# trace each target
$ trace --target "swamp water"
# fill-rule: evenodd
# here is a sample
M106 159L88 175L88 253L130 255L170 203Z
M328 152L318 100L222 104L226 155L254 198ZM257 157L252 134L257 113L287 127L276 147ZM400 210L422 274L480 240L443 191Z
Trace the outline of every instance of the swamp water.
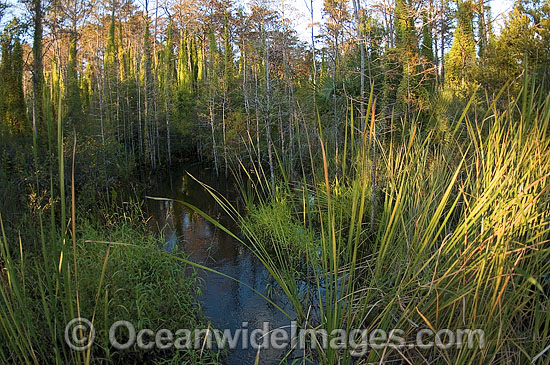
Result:
M202 291L200 298L203 313L215 329L230 329L232 334L246 322L249 331L263 328L263 322L270 322L270 329L290 326L290 320L275 307L243 284L248 285L269 298L288 313L293 315L293 310L285 296L276 290L274 294L268 296L268 287L276 286L263 265L247 248L194 211L175 201L163 201L147 199L147 206L151 219L150 223L154 229L162 230L165 238L165 250L170 251L177 245L188 253L192 261L213 269L238 280L236 281L205 270L198 270ZM239 194L230 180L197 166L188 165L173 170L166 174L155 176L147 195L183 201L195 206L222 224L232 232L237 233L239 228L202 186L189 175L210 186L222 194L233 204L237 204ZM249 345L247 349L238 348L229 352L227 358L227 364L253 364L257 351ZM260 354L260 364L277 364L285 354L285 350L261 349Z

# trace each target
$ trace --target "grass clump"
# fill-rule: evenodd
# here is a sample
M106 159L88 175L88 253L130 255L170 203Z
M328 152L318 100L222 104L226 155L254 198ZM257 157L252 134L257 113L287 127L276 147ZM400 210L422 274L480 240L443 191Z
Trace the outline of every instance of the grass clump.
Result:
M110 358L116 361L140 361L156 359L168 359L191 363L217 363L215 354L204 351L190 349L185 351L165 350L143 351L135 345L122 353L111 350L109 346L109 327L118 320L130 321L137 328L147 328L155 330L162 328L170 329L174 333L179 329L204 329L208 327L203 316L197 299L200 294L200 285L193 269L160 252L159 238L149 232L141 225L141 230L125 222L105 232L99 231L89 224L83 224L81 237L85 238L78 243L77 251L79 274L79 283L82 313L93 313L94 307L98 314L95 326L98 340L94 346L99 348ZM100 284L97 273L102 271L103 259L106 254L107 246L91 242L101 240L130 243L133 247L111 246L103 278L102 297L96 306L93 299ZM177 249L170 254L186 258L186 253Z
M374 132L378 117L370 113L366 119L373 121L360 134L345 141L349 148L341 160L347 163L348 173L343 176L330 172L328 161L333 160L330 150L323 149L322 164L301 191L284 183L271 190L264 174L258 174L256 189L242 194L260 206L250 210L250 218L243 218L220 197L219 202L241 222L246 242L265 265L289 299L303 328L320 328L329 333L342 328L363 330L367 339L371 331L400 329L408 347L367 347L355 361L362 363L390 362L459 364L480 363L527 363L549 355L550 309L548 277L550 270L550 137L550 96L537 94L526 78L522 92L505 110L497 109L498 98L488 105L486 115L470 118L467 108L453 124L443 144L431 132L419 133L421 122L407 121L408 137L397 140L379 137ZM319 239L320 255L314 256L305 248L308 290L315 293L305 299L300 288L304 278L294 274L297 269L286 256L265 250L265 246L294 247L298 238L288 233L298 228L313 230ZM463 329L480 330L485 334L482 346L418 347L415 341L420 329L457 331ZM349 363L354 356L349 349L335 348L322 349L311 347L309 356L324 364ZM280 206L282 197L305 207L291 214ZM315 197L316 204L307 205L309 195ZM371 212L372 196L377 202ZM375 212L373 225L369 218Z
M6 234L2 212L0 212L0 363L37 363L82 364L114 362L201 363L218 363L218 354L208 351L190 349L174 350L138 350L135 346L125 350L117 350L109 346L108 332L111 324L120 319L133 323L137 331L148 328L154 331L164 327L174 332L181 328L203 328L208 326L204 321L196 298L199 288L195 274L181 263L189 263L181 251L176 255L166 253L159 249L158 239L147 230L141 206L130 201L119 208L102 206L103 199L85 200L84 206L78 206L76 197L78 183L85 194L90 194L96 184L92 181L88 184L75 173L77 135L73 136L71 169L65 169L66 163L60 97L57 122L57 170L50 169L48 183L49 203L32 211L33 225L38 227L37 244L28 244L20 238L16 240ZM79 317L88 319L96 330L95 343L84 352L70 347L65 340L65 327L72 320ZM35 177L31 183L36 191L42 191L38 168ZM80 339L90 339L90 331L84 337L81 330ZM97 154L92 154L94 162L101 161ZM94 215L87 209L94 204ZM120 200L112 196L110 204ZM0 176L6 177L1 168Z
M14 361L48 363L71 361L88 363L119 362L138 362L147 361L169 363L218 363L219 355L210 351L198 349L141 350L135 345L126 350L117 350L109 345L109 327L118 320L130 321L138 331L146 328L156 330L166 328L174 332L179 329L206 329L208 325L203 318L197 298L201 291L195 272L159 249L159 238L147 230L145 224L136 224L137 217L127 218L107 227L83 220L79 227L76 251L68 251L65 259L71 264L71 275L67 282L48 266L62 259L55 257L55 251L46 252L46 256L31 253L27 256L23 250L14 258L3 263L2 280L2 304L0 336L1 340L0 353L4 362ZM94 343L89 352L80 353L73 351L64 343L63 334L65 320L63 311L72 306L76 315L92 320L96 333ZM13 331L25 334L19 345L12 337ZM171 252L173 256L186 257L183 252ZM12 257L8 251L3 251L3 257ZM124 334L119 334L120 343L125 341ZM10 249L4 243L3 250ZM24 350L18 346L30 346ZM129 243L129 246L114 243Z
M245 221L241 222L243 226L246 225L246 230L254 233L266 250L274 254L279 254L283 257L287 257L297 268L307 256L315 253L319 247L318 242L312 230L304 225L297 217L291 203L287 200L284 199L271 201L265 205L251 206Z

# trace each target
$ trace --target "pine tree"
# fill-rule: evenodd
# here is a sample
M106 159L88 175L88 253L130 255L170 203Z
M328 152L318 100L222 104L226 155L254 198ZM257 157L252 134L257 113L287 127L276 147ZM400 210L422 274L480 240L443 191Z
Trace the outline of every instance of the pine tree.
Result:
M41 0L32 0L32 11L34 27L32 53L33 51L33 70L32 74L33 92L33 134L36 142L38 135L38 129L43 121L43 87L44 81L42 57L42 49L43 23L42 25L43 13Z
M172 22L170 18L168 24L165 48L163 58L164 56L163 82L165 105L166 134L167 140L167 151L169 164L171 164L171 135L170 131L171 113L171 102L173 95L174 65L174 59L172 37Z
M192 93L197 90L198 74L199 64L197 54L197 41L195 37L191 37L189 51L189 67L191 74L191 91Z
M67 65L66 88L66 105L67 111L65 117L65 122L71 126L77 126L83 119L82 105L78 78L77 63L78 65L77 56L77 36L76 29L74 29L70 32L69 39L69 56Z
M212 143L212 149L214 160L216 175L220 174L219 173L217 153L215 116L216 110L216 86L215 82L217 79L217 73L218 63L217 58L218 51L215 36L211 27L209 30L209 61L208 80L207 82L209 87L208 90L208 110L210 122Z
M396 46L399 49L409 51L413 51L416 46L416 39L414 27L414 20L410 13L410 6L407 0L396 0L394 23Z
M152 167L155 168L155 164L156 160L155 155L155 130L152 117L153 113L153 105L152 100L154 87L153 83L154 79L152 72L152 60L150 40L149 20L146 18L145 23L145 27L143 41L142 61L141 70L141 77L143 88L143 97L144 133L145 143L146 149L146 153L149 153L150 161Z
M189 58L187 42L187 31L185 30L182 35L180 41L178 53L179 55L177 70L177 81L180 92L186 91L190 91L190 81L188 65Z
M117 111L118 71L119 69L118 64L118 54L117 45L115 39L115 24L114 7L111 15L107 40L105 48L104 63L104 90L103 95L106 99L105 107L108 125L112 128L116 125L116 134L118 139L119 126L118 125L118 119L116 116Z
M480 58L483 57L488 47L490 36L491 38L491 31L489 23L486 19L490 19L490 6L485 6L485 0L478 0L477 8L478 30L479 45L479 49L478 54Z
M10 134L19 134L24 133L27 129L27 124L26 107L23 90L23 53L19 37L19 22L15 18L5 29L1 39L2 55L2 59L0 65L0 91L1 95L0 102L0 121Z
M464 89L468 87L471 81L471 74L476 61L476 56L474 35L472 22L473 18L473 8L472 3L468 0L463 0L458 4L457 25L454 34L453 44L447 56L446 65L446 86L456 90L460 89Z
M430 23L426 15L423 17L422 34L422 38L421 55L424 62L428 63L433 64L434 60L433 46L433 42L432 31Z
M90 112L93 94L93 88L92 84L93 72L91 64L88 64L82 77L81 78L81 85L80 87L82 91L82 96L83 110Z
M423 18L422 35L421 56L421 60L423 68L424 78L426 80L425 84L430 91L433 91L435 84L435 69L434 60L433 45L432 28L427 16L425 15Z
M26 107L23 86L23 50L18 36L16 36L14 42L12 60L12 70L14 81L12 93L13 93L13 99L11 107L11 117L13 125L17 127L16 131L20 133L27 131L27 124Z
M231 43L230 36L228 12L227 9L224 13L224 70L223 93L222 118L222 131L223 137L224 159L226 176L228 175L227 150L227 117L231 110L231 99L230 95L233 90L233 85L235 72L234 69L233 51Z
M397 0L396 3L394 24L396 36L396 45L399 56L399 60L402 67L402 75L397 92L397 102L405 107L407 113L411 112L412 106L416 101L416 91L418 85L417 68L419 64L418 45L418 41L414 25L415 21L411 11L412 7L410 3L406 0Z

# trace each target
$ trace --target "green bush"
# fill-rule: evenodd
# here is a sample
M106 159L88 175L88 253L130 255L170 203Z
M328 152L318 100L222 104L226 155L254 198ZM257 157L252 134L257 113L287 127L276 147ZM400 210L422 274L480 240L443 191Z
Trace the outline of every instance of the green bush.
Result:
M139 362L146 361L182 363L217 363L219 355L213 352L192 349L178 350L141 350L136 347L121 351L109 347L109 328L116 321L123 320L131 322L137 330L148 328L155 331L161 328L168 328L174 333L179 329L194 329L207 328L197 297L200 293L200 286L194 270L160 250L159 238L148 231L145 225L134 216L107 227L86 220L79 224L76 248L76 271L70 240L64 244L68 246L59 257L53 241L46 244L53 249L46 249L43 255L2 251L4 269L0 275L2 285L0 301L4 309L0 314L0 359L7 361L17 361L25 358L26 354L9 338L18 327L27 334L20 341L29 341L19 346L29 346L28 358L44 363L60 361L78 362L79 354L71 353L63 340L63 332L65 324L80 311L80 316L93 321L96 334L90 357L91 363L101 363L105 361L128 362ZM56 270L57 266L66 268L70 273L66 276ZM182 251L170 254L186 257ZM14 286L6 285L9 279ZM58 261L67 262L67 266Z

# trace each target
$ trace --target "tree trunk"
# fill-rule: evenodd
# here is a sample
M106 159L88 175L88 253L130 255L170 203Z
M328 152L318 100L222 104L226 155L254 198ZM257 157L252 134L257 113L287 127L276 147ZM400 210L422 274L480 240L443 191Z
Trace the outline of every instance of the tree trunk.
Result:
M267 138L268 150L268 157L270 172L270 177L272 192L274 193L275 189L274 180L274 174L273 161L272 150L271 127L271 104L270 96L271 92L270 77L269 51L269 47L267 37L265 39L265 61L266 93L266 110L265 121ZM263 25L261 30L264 31Z
M36 153L38 133L38 126L42 121L42 94L43 76L42 53L42 36L43 32L42 19L43 15L42 13L41 0L33 0L32 5L34 27L33 42L33 71L32 75L33 95L33 108L32 112L33 124L33 141L35 152Z
M360 8L360 4L359 0L353 0L354 11L355 19L356 19L357 35L359 39L359 43L361 56L360 67L360 109L361 129L364 130L365 126L365 118L364 95L364 90L365 82L364 83L365 76L365 53L364 36L361 31L361 24L359 14Z

